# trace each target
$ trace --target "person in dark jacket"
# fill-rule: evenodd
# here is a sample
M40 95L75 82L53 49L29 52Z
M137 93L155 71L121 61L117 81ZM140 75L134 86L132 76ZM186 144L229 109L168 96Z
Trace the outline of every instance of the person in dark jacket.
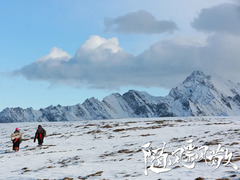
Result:
M15 152L19 151L19 147L21 142L22 142L22 134L19 129L20 128L16 128L16 131L15 129L14 133L11 134L11 139L13 143L13 149Z
M38 140L38 145L41 146L43 142L44 138L45 136L46 138L46 130L44 128L43 129L41 125L39 125L37 130L35 134L34 141L35 142L37 138Z

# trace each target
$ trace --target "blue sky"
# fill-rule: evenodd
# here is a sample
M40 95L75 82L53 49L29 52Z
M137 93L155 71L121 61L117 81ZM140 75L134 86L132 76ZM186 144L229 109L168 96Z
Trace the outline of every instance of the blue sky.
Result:
M238 36L240 32L239 15L239 0L198 0L194 1L188 0L181 1L177 0L125 0L117 1L105 0L101 1L97 0L90 1L76 0L65 1L61 0L48 0L36 1L24 0L15 2L7 1L1 2L0 11L0 58L1 64L0 73L0 110L9 107L31 107L37 109L51 105L72 105L83 102L86 98L95 97L100 100L104 97L114 92L123 93L131 89L146 91L152 95L161 96L167 95L170 89L182 81L188 74L197 69L218 74L237 82L239 75L239 50L240 40Z

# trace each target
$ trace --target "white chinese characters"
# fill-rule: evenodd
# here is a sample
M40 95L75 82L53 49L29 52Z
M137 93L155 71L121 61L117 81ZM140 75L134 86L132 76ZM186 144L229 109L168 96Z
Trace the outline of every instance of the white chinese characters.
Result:
M195 147L193 144L193 140L187 140L185 145L183 147L179 148L174 151L170 153L165 151L166 145L164 141L162 148L158 148L154 149L151 146L151 142L144 145L142 150L144 154L145 170L144 169L145 175L148 175L148 169L156 173L161 173L169 171L173 169L177 165L181 165L188 169L192 169L195 167L196 163L200 161L204 161L207 165L211 166L215 166L214 170L219 169L220 165L227 166L231 166L234 170L238 170L238 167L234 163L230 162L233 154L229 152L228 148L224 148L219 144L216 150L212 150L207 146ZM148 159L150 159L150 166L148 166Z

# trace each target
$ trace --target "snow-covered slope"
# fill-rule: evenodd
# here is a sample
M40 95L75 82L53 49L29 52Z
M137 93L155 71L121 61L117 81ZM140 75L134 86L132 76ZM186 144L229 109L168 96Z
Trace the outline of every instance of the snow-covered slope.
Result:
M176 87L171 90L167 98L171 104L172 112L177 116L219 116L236 115L240 115L240 103L239 99L240 91L240 84L236 84L230 81L227 81L218 77L206 75L202 72L198 71L195 71L188 77L186 79L183 83Z
M34 121L38 121L42 114L40 111L34 110L31 108L23 109L19 107L15 108L7 108L3 110L0 114L0 122L4 122L8 123L13 122L30 122L34 120ZM42 118L40 121L44 121Z
M66 180L71 178L76 179L101 180L106 179L115 180L144 180L148 179L155 180L159 179L170 180L175 180L179 179L184 180L204 179L208 180L223 179L231 179L240 180L240 171L233 168L233 164L240 168L240 147L239 140L240 130L239 128L240 124L239 117L169 117L167 118L161 118L123 119L68 122L44 122L40 124L47 130L47 135L41 148L36 145L33 141L34 134L39 123L3 123L0 127L1 138L0 145L0 180L16 180L51 179ZM143 145L152 142L151 146L152 150L163 147L163 142L167 143L163 153L168 154L167 163L173 157L172 152L187 145L187 140L193 140L194 150L194 154L200 152L196 149L203 146L209 147L209 155L216 152L216 157L212 161L196 160L195 155L192 159L196 166L192 169L186 168L182 159L177 163L173 165L167 164L166 169L170 167L170 171L158 174L148 170L148 176L144 175L145 164L144 162ZM21 143L19 153L12 152L12 144L10 136L17 126L24 135L24 141ZM219 168L214 170L217 166L218 161L217 157L222 157ZM152 157L148 157L147 167L151 165ZM229 158L230 163L226 166L223 166ZM219 144L223 146L217 151ZM184 154L190 152L184 150Z
M154 97L145 92L142 92L131 90L122 95L115 93L105 97L102 102L94 98L87 99L83 104L79 104L72 106L63 106L59 105L55 106L50 106L46 108L38 110L34 110L31 108L25 109L19 108L5 108L0 114L0 122L20 122L43 121L73 121L86 120L130 118L147 117L160 117L183 116L231 116L240 115L240 84L225 80L218 76L213 76L207 75L200 71L194 71L191 75L186 78L183 83L171 90L168 96L164 97Z

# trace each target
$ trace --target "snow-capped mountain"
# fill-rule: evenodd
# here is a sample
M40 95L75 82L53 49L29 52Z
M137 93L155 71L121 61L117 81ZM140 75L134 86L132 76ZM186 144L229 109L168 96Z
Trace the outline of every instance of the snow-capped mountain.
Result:
M43 121L77 121L81 120L104 119L132 118L147 117L158 117L181 116L231 116L240 115L240 84L225 80L217 76L209 76L200 71L195 71L184 80L182 84L172 89L167 97L157 97L149 95L148 93L131 90L122 95L115 93L104 98L102 102L94 98L87 99L83 104L79 104L72 106L63 106L59 105L55 106L50 106L46 108L38 110L34 110L31 108L24 109L20 108L7 108L0 112L0 122L20 122Z

